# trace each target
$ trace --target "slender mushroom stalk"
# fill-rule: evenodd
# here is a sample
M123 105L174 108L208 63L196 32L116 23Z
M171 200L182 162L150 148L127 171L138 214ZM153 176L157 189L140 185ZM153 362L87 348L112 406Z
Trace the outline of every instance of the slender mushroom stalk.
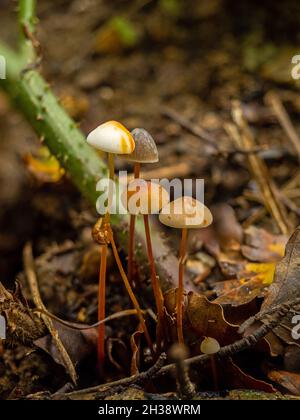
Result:
M192 399L196 393L194 384L191 381L189 375L188 366L185 362L189 355L188 348L184 344L176 343L172 345L169 354L170 358L175 362L176 372L177 387L179 396L184 399Z
M134 162L134 178L136 179L140 178L140 169L141 163L154 163L159 161L158 154L156 145L154 140L150 134L144 129L140 128L135 128L131 133L134 139L135 143L135 148L132 154L126 155L126 159L130 161ZM134 262L134 241L135 225L136 215L131 213L130 218L129 240L128 259L128 268L127 272L129 281L132 282Z
M134 242L135 224L136 216L132 214L130 217L129 237L128 254L128 260L127 275L130 282L132 282L133 274L133 266L134 260L133 262L134 250ZM138 179L140 175L140 163L136 162L135 161L134 168L134 179Z
M211 337L205 337L201 344L200 351L205 354L210 355L211 366L213 377L215 391L219 390L218 389L218 376L216 363L215 358L215 354L219 352L220 348L220 346L219 342L215 339Z
M173 201L166 206L162 208L159 217L160 222L167 226L175 228L180 228L182 231L179 258L179 265L178 284L176 304L178 343L184 343L183 326L183 310L184 288L183 280L187 238L188 229L202 228L206 227L212 223L212 215L209 209L201 203L193 198L188 196L184 196Z
M114 154L130 154L134 151L135 145L134 139L128 130L121 124L115 121L109 121L99 126L90 133L87 138L87 142L94 147L108 153L109 175L110 180L108 188L108 204L105 215L104 221L100 217L93 230L93 237L101 246L101 255L99 281L99 290L98 294L99 298L98 307L98 321L102 321L105 317L105 303L106 271L107 249L109 243L111 243L116 261L121 275L132 302L137 311L138 317L141 322L148 344L152 350L152 343L143 317L142 312L131 288L128 288L127 279L122 266L114 241L112 232L110 226L110 214L114 191L113 192L112 182L114 179ZM98 348L98 364L100 368L103 366L105 353L104 348L105 331L103 323L99 325Z
M158 351L160 351L163 334L164 318L164 305L163 296L156 272L152 246L151 236L149 224L149 214L158 213L169 201L169 194L163 187L156 183L148 182L142 179L135 179L128 184L127 188L123 193L121 198L124 206L128 210L131 215L143 215L144 221L146 241L150 267L151 277L151 283L154 295L158 315L157 330L157 343Z

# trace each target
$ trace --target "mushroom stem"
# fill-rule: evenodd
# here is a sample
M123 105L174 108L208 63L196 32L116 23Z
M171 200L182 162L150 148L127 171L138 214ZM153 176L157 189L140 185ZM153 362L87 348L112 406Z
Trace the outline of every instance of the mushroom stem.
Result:
M155 299L158 317L157 330L157 344L160 348L162 337L162 330L164 322L163 320L164 314L163 308L164 304L163 296L157 276L156 272L154 259L153 254L151 237L149 225L149 217L146 213L143 217L144 219L144 223L146 239L147 249L149 260L151 275L151 282L154 295Z
M113 199L113 195L114 191L113 190L112 183L114 180L114 175L115 171L114 166L114 154L110 153L108 153L108 161L109 177L110 183L109 181L108 190L108 203L107 210L105 216L105 221L106 223L110 223L110 212Z
M106 277L107 255L107 244L102 244L100 250L100 256L101 254L100 263L99 281L98 298L98 321L102 321L105 317L105 303ZM100 374L102 372L105 355L104 347L105 337L105 328L104 324L100 324L98 332L98 363ZM110 211L112 202L113 194L113 189L110 181L108 188L108 205L104 220L108 224L110 224ZM114 155L108 152L108 158L109 176L111 182L114 178Z
M107 245L105 244L100 247L100 254L101 258L100 263L99 279L98 300L98 321L102 321L105 317L105 300L106 278L107 251ZM98 330L98 366L101 373L103 367L105 355L104 347L105 333L105 327L104 323L100 323Z
M150 348L152 355L154 355L153 344L148 331L143 315L142 311L129 282L125 272L122 265L118 252L113 236L112 234L110 239L113 253L120 273L123 281L133 305L137 312L137 315L140 321L146 340Z
M211 366L213 377L214 387L215 391L218 391L218 376L216 363L216 359L214 354L213 353L210 357Z
M130 220L129 239L128 260L128 264L127 271L129 282L132 283L133 270L133 266L134 246L134 240L135 224L136 216L134 215L130 215ZM139 178L140 174L140 164L139 162L135 162L134 167L134 177L135 179Z
M183 301L184 287L183 282L184 264L184 260L186 253L187 232L187 228L182 228L182 232L180 248L179 259L179 274L178 278L177 301L177 323L178 343L184 343L182 322L183 316Z

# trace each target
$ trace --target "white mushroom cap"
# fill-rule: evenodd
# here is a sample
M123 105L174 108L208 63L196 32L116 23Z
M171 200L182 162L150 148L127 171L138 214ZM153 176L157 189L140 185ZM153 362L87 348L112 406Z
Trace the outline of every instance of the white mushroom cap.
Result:
M201 344L201 345L200 349L202 353L207 354L213 354L218 353L220 349L220 345L217 340L211 337L205 337Z
M90 133L87 138L87 142L92 146L98 149L108 153L119 154L130 154L134 151L135 145L134 139L129 131L120 123L116 121L108 121L108 122L101 124Z
M165 206L169 201L169 194L160 184L144 180L145 179L135 179L129 183L124 191L121 196L121 200L124 207L127 208L128 212L133 215L144 214L142 215L150 214L154 214L159 212L163 206Z
M135 148L132 154L126 156L126 159L132 161L142 163L154 163L159 161L158 152L155 142L153 138L145 129L141 128L135 128L131 133L135 142Z
M160 222L170 227L177 228L203 228L209 226L212 222L213 219L210 211L205 205L191 197L187 196L179 198L175 200L163 207L160 213L159 218Z

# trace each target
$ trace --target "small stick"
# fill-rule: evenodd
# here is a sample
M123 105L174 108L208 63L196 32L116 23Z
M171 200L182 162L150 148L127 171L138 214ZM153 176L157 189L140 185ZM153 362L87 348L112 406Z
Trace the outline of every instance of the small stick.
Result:
M287 223L288 219L284 208L278 198L278 194L277 187L272 178L271 179L264 161L259 156L250 154L248 158L249 165L252 175L257 182L260 188L264 201L264 205L273 217L277 224L280 230L284 234L288 234L290 229ZM255 145L255 141L247 123L243 116L243 114L240 103L235 100L233 104L232 117L237 126L227 125L227 130L229 130L234 140L245 149L250 149Z
M35 270L31 244L28 242L23 249L23 253L24 267L26 275L29 285L33 300L36 307L46 311L46 307L44 305L39 292L38 284ZM59 337L57 330L54 327L51 319L46 315L42 314L41 316L52 337L55 344L57 348L60 353L65 366L74 384L78 383L77 382L77 376L75 368L72 361Z
M120 389L133 385L140 385L156 377L159 372L164 365L166 360L166 353L162 353L159 357L155 364L146 371L141 373L106 384L102 384L102 385L79 390L64 394L53 394L51 399L81 399L85 396L93 397L96 399L104 398L112 393L116 393L116 389Z
M284 106L279 96L274 92L268 92L265 98L267 104L271 105L272 108L281 126L286 133L294 148L297 153L299 162L300 160L300 139Z

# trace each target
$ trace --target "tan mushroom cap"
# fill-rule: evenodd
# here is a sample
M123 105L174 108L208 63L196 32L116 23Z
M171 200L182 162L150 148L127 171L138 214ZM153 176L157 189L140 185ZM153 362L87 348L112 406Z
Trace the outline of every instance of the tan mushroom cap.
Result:
M135 215L141 214L145 215L158 213L164 205L165 206L169 201L169 194L160 184L143 180L145 179L135 179L129 183L126 188L123 192L121 196L121 200L123 205L128 211L130 214Z
M109 121L100 125L91 132L87 137L87 142L92 146L97 149L101 150L108 153L117 154L130 154L134 151L135 145L134 139L129 131L120 123L116 121Z
M200 349L202 353L207 354L213 354L218 353L220 349L220 345L217 340L211 337L205 337L201 344L201 345Z
M135 147L134 151L130 155L126 155L126 159L134 162L143 163L154 163L159 161L158 152L155 142L153 138L145 129L141 128L135 128L131 133L132 136L135 142Z
M163 207L160 213L159 218L160 222L170 227L177 228L203 228L209 226L213 220L212 215L210 211L205 205L191 197L187 196L179 198L175 200Z

